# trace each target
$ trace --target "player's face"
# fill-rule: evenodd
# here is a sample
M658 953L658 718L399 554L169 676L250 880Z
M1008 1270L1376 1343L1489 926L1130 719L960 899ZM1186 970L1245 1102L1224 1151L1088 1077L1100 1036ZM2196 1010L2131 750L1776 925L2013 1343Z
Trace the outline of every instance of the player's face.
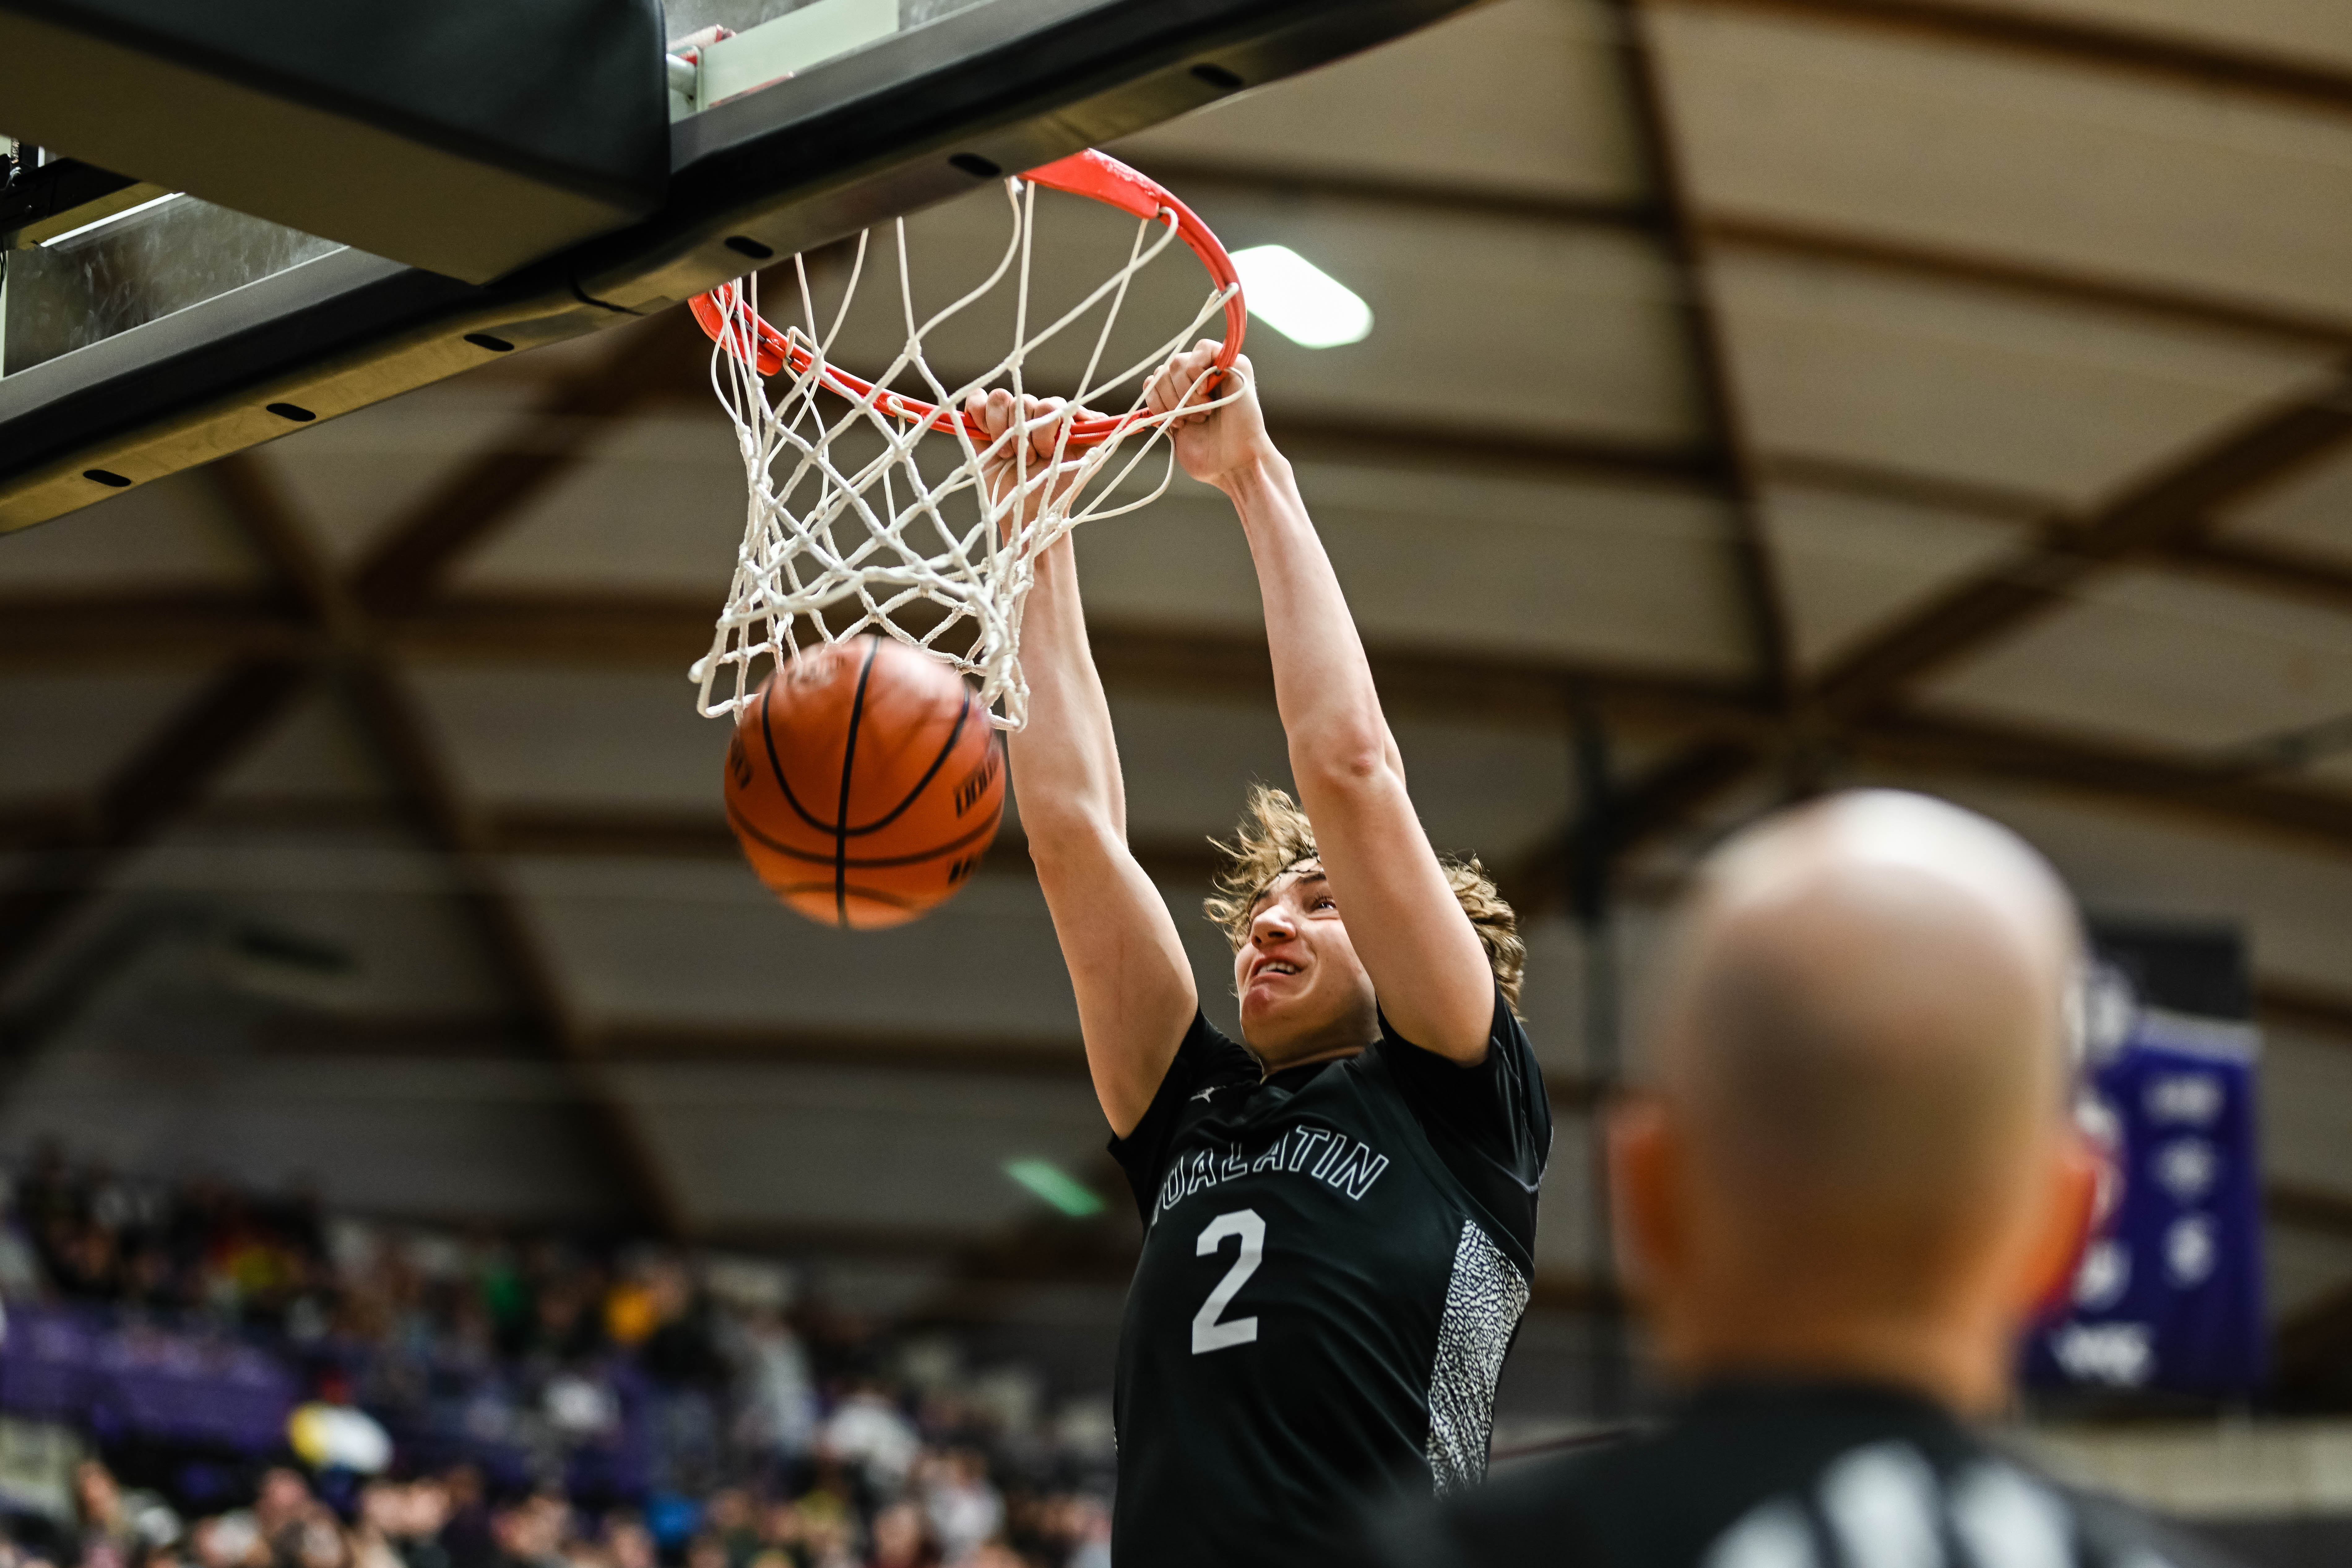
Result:
M1371 981L1356 954L1319 864L1309 860L1278 877L1255 902L1248 940L1235 955L1235 978L1243 1031L1248 1042L1271 1067L1302 1060L1336 1050L1360 1048L1370 1043L1378 1029Z

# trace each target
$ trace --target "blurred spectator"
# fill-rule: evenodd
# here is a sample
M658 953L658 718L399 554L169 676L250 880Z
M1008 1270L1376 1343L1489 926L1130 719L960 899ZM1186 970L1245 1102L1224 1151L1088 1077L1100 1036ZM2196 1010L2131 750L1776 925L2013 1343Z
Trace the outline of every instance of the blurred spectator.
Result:
M74 1489L80 1527L81 1561L89 1568L143 1568L154 1555L175 1545L183 1533L179 1517L159 1498L148 1492L124 1492L103 1463L87 1459L75 1468Z
M923 1513L910 1502L897 1502L877 1512L872 1525L868 1568L927 1568L942 1561Z
M276 1568L352 1568L349 1539L331 1512L322 1508L310 1510L292 1524L278 1541L274 1557Z
M814 1441L816 1426L816 1398L806 1352L778 1310L761 1306L735 1324L725 1349L735 1368L740 1395L735 1426L735 1439L747 1452L761 1459L788 1460L805 1452Z
M944 1454L926 1457L918 1473L922 1506L930 1529L950 1568L959 1568L975 1555L982 1544L997 1538L1006 1518L1002 1496L989 1481L984 1456L971 1448L958 1448Z
M499 1568L563 1568L562 1548L567 1540L571 1511L564 1499L541 1491L494 1513L491 1530L499 1548Z
M76 1500L80 1513L82 1560L90 1568L127 1568L137 1544L129 1524L114 1479L102 1464L86 1460L77 1468L75 1478Z
M919 1435L897 1405L878 1387L868 1384L856 1388L841 1402L823 1429L820 1441L823 1452L863 1471L869 1483L885 1498L895 1498L904 1488L922 1448Z
M391 1540L404 1568L450 1568L452 1557L442 1537L452 1518L450 1491L443 1483L426 1478L397 1489L398 1506L388 1527Z
M358 1515L352 1532L352 1568L406 1568L396 1544L406 1504L405 1488L377 1480L362 1489Z
M192 1533L192 1549L200 1568L267 1568L270 1556L249 1511L238 1510L200 1521Z
M658 1557L653 1537L635 1515L624 1512L608 1517L604 1530L605 1552L612 1568L657 1568Z
M712 1568L744 1568L757 1553L761 1543L750 1496L740 1488L728 1487L712 1493L706 1506L704 1526L708 1535L718 1544L722 1557Z
M275 1552L285 1553L293 1531L312 1514L315 1502L306 1478L286 1467L273 1467L263 1475L251 1512L258 1533Z
M449 1568L489 1568L499 1555L480 1471L475 1466L462 1465L447 1473L444 1482L443 1500L446 1521L439 1537L439 1546L448 1559Z

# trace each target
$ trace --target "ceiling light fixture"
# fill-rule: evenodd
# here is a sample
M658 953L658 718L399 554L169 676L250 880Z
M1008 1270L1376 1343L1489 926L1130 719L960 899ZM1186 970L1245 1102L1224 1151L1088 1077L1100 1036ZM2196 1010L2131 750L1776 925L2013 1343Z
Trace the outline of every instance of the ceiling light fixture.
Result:
M1250 312L1295 342L1308 348L1327 348L1358 342L1370 333L1373 318L1369 305L1352 290L1286 246L1272 243L1232 253Z
M1102 1212L1107 1206L1104 1199L1088 1187L1045 1159L1009 1160L1003 1168L1008 1176L1060 1212L1073 1217L1089 1217Z

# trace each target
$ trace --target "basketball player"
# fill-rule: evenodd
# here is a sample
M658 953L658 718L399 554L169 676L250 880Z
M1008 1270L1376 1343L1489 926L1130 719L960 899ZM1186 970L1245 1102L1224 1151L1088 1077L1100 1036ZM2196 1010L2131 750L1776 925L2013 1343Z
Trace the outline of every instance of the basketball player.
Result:
M1731 841L1707 863L1664 978L1650 1056L1655 1082L1612 1118L1609 1152L1622 1237L1665 1364L1691 1394L1664 1429L1622 1446L1534 1462L1486 1488L1389 1521L1347 1561L1416 1568L2185 1568L2216 1559L2118 1505L2074 1498L1991 1447L1966 1423L2004 1407L2018 1335L2072 1265L2096 1173L2069 1120L2067 1005L2079 961L2076 911L2047 864L2011 833L1978 816L1916 795L1849 794L1784 815Z
M1243 1041L1229 1039L1205 1021L1175 922L1127 845L1123 787L1109 714L1088 647L1069 541L1044 554L1023 629L1031 718L1009 748L1022 820L1071 976L1093 1081L1147 1227L1118 1354L1114 1558L1122 1568L1292 1565L1332 1545L1368 1495L1464 1485L1484 1473L1496 1378L1529 1292L1538 1189L1552 1131L1543 1082L1514 1009L1522 951L1511 912L1476 866L1443 863L1423 834L1350 615L1286 462L1269 440L1242 360L1229 405L1184 416L1172 432L1181 466L1231 498L1255 562L1297 804L1272 790L1255 791L1209 912L1232 940ZM1204 400L1216 343L1174 357L1150 388L1155 413ZM1015 414L1001 392L970 408L1000 434ZM1039 422L1035 449L1051 450L1052 425Z

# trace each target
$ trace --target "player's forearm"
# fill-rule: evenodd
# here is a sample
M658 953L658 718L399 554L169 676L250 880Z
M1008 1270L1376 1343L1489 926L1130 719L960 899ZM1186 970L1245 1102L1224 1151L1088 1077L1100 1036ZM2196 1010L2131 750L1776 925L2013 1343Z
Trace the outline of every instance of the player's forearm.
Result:
M1023 826L1034 852L1050 853L1083 848L1086 840L1100 836L1123 842L1125 831L1124 794L1110 716L1087 642L1071 542L1066 537L1038 559L1038 576L1024 614L1022 662L1030 688L1028 726L1012 736L1008 746Z
M1126 1137L1148 1109L1197 1004L1190 966L1166 906L1125 843L1124 796L1110 716L1087 646L1071 545L1066 539L1044 556L1024 617L1024 667L1031 684L1029 723L1011 742L1014 782L1024 828L1070 976L1096 1091L1114 1133Z
M1323 781L1340 786L1370 778L1385 768L1402 774L1358 633L1330 561L1310 521L1287 461L1269 447L1264 458L1231 475L1225 486L1242 521L1258 576L1279 710L1288 741L1295 775L1310 794Z

